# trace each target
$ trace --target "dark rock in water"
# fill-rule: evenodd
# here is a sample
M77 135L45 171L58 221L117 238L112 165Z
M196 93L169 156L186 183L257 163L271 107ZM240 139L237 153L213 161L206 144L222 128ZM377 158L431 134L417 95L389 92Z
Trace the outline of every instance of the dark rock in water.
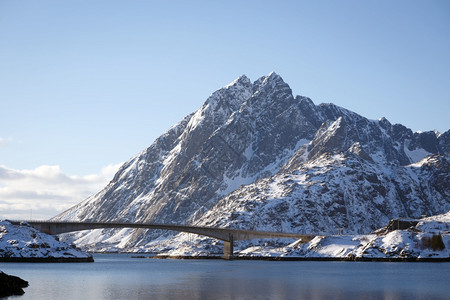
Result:
M28 282L16 276L9 275L4 273L0 271L0 297L5 297L13 295L23 295L24 293L23 288L28 287Z

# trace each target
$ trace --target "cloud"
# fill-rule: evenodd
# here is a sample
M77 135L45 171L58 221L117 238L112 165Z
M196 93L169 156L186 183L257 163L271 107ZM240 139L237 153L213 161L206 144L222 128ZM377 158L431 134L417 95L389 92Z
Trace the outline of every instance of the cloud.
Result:
M65 174L58 165L53 166L45 165L29 170L18 170L9 168L0 164L0 219L31 219L48 219L82 201L91 195L101 190L112 178L122 164L104 166L98 173L82 176L78 176Z

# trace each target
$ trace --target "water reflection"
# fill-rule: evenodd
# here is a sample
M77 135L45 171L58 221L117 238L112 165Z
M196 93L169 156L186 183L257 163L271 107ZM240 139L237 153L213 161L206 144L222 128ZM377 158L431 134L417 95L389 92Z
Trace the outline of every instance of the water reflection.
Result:
M282 262L248 261L196 260L176 260L134 259L126 255L95 255L96 263L86 264L1 264L0 268L7 273L19 276L31 282L21 299L202 299L391 299L446 299L449 292L450 268L449 263L394 263L346 262Z

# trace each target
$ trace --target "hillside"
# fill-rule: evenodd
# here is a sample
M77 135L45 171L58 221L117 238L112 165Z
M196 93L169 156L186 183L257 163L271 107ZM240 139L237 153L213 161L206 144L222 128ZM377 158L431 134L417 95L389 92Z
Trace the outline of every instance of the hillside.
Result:
M7 262L83 262L88 262L93 261L92 255L86 253L72 245L66 243L61 241L56 237L41 232L33 228L26 223L16 224L6 220L0 221L0 261Z

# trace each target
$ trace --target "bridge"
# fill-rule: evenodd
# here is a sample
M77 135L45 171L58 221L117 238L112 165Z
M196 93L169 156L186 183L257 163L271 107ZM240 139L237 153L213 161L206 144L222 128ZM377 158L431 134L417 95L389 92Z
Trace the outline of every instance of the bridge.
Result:
M106 228L131 228L158 229L181 232L191 233L211 237L220 240L224 242L223 259L230 259L233 257L234 245L234 241L255 239L272 238L285 238L300 239L305 243L316 237L314 235L290 233L246 230L225 228L220 228L201 226L195 226L153 223L110 222L75 222L53 221L26 221L29 225L38 230L53 235L77 231L86 230Z

